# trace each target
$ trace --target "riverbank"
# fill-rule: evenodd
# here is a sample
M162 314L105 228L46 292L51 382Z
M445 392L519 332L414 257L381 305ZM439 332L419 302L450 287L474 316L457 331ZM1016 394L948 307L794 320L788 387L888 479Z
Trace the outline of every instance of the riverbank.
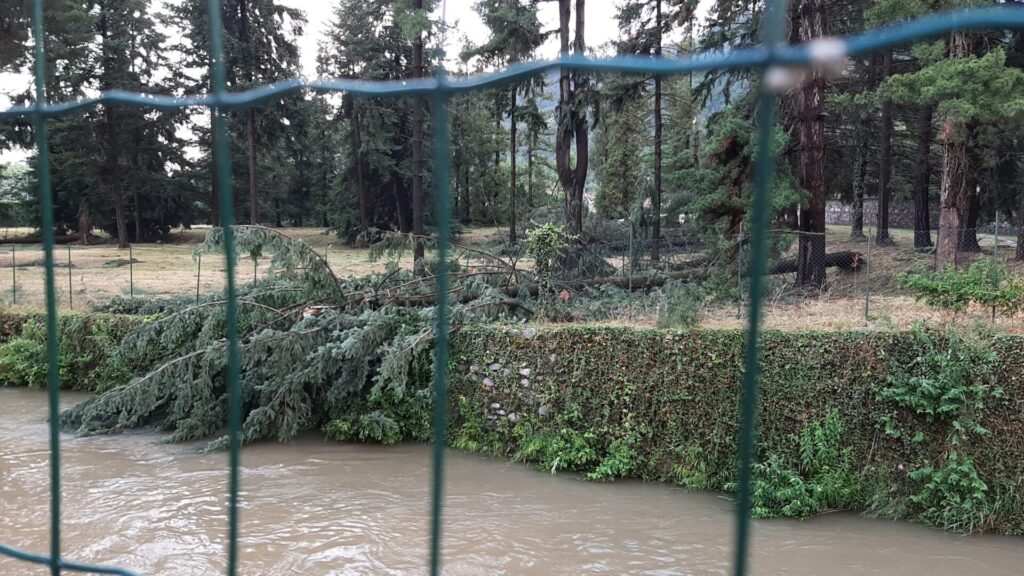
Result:
M805 516L838 509L916 521L953 530L1024 534L1024 338L992 336L980 341L954 333L902 332L765 333L762 340L762 376L754 511L757 516ZM668 482L695 490L731 491L734 483L744 332L736 330L678 332L578 326L542 329L474 327L461 331L453 340L452 442L455 447L535 462L543 469L576 471L596 480L629 477Z
M733 558L733 503L714 494L689 494L667 485L637 482L583 483L566 474L551 476L508 461L449 450L446 461L443 556L444 573L452 576L487 574L545 575L614 574L722 574L730 572ZM305 434L289 443L265 442L245 447L242 457L241 573L254 575L287 574L418 574L425 570L429 531L430 446L408 443L390 447L325 442L318 434ZM201 453L202 444L165 444L161 433L145 430L116 435L75 438L65 434L62 445L63 481L62 545L66 559L125 567L151 576L199 576L224 572L226 461L223 453ZM1024 556L1020 538L988 536L963 537L901 522L878 522L843 514L830 514L805 522L755 521L749 561L758 574L860 576L865 574L951 576L1018 576ZM0 543L45 554L49 521L46 396L42 390L0 389L0 461L11 464L1 472L0 509L6 511ZM0 574L41 575L50 573L0 555ZM68 392L64 406L86 396Z
M759 463L755 476L755 516L807 516L838 509L916 521L953 530L1024 534L1024 368L1024 339L1010 336L962 336L950 332L767 332L763 338ZM498 325L469 327L454 334L452 345L450 444L459 449L533 463L544 470L577 472L593 480L632 478L670 483L692 490L731 492L733 488L744 332L737 330L664 331L621 327ZM122 366L109 355L132 328L146 321L145 317L82 315L60 319L62 380L69 389L94 390L122 384L145 367ZM0 380L6 385L41 385L45 377L45 351L40 340L42 316L0 315ZM407 401L384 413L405 430L429 430L429 410L408 410ZM322 414L310 426L325 425Z

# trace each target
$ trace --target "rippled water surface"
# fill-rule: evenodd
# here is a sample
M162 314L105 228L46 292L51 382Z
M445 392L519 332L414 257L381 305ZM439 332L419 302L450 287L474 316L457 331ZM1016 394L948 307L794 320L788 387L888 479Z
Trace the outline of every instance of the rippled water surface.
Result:
M445 574L624 574L679 575L729 574L732 531L730 502L713 495L690 494L663 485L628 482L597 484L538 472L516 464L457 453L448 454L444 552ZM266 443L248 447L243 451L241 568L244 575L424 574L428 518L429 448L421 445L390 447L335 444L309 437L287 444ZM197 445L166 445L156 433L138 432L114 436L85 438L63 437L63 548L68 559L119 565L153 575L212 575L224 569L226 454L199 454ZM1013 576L1024 575L1024 539L1005 536L962 537L912 525L833 514L807 521L767 521L754 523L753 574L795 576L842 575ZM42 553L48 551L48 463L45 395L38 391L0 389L0 542ZM43 570L0 557L0 576L46 574ZM65 394L68 404L85 397Z

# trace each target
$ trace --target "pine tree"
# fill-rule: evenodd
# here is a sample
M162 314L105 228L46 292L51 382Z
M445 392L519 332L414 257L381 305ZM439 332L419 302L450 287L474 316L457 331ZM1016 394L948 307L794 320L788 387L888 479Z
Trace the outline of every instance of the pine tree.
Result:
M650 156L647 152L649 138L648 121L649 110L642 99L627 96L623 100L602 106L601 120L596 129L594 154L596 189L595 206L597 214L603 218L616 219L626 218L636 206L642 204L645 196L649 196L650 181L645 159ZM607 91L613 94L619 90L612 81Z
M402 232L423 236L415 230L416 222L425 227L425 183L430 181L429 163L425 162L427 128L421 103L416 99L357 98L345 93L340 110L344 143L341 171L345 175L341 180L344 191L357 201L358 216L345 225L346 215L339 212L339 219L350 238L366 237L372 227L395 227ZM430 65L426 60L416 67L417 38L426 38L433 25L427 18L434 2L424 2L420 9L409 3L395 3L383 0L340 0L335 8L333 20L320 47L318 71L327 76L373 80L399 80L426 73Z
M543 41L540 23L537 16L537 0L477 0L474 7L490 31L490 38L485 44L470 51L469 55L480 55L491 66L504 67L530 58ZM526 96L537 90L543 90L543 78L537 78L529 81L513 83L504 95L495 101L507 108L509 119L510 179L508 201L509 242L514 244L517 240L517 205L518 185L517 160L518 156L517 131L520 120L518 116L520 94Z
M129 240L127 219L130 200L134 207L135 240L140 242L144 238L143 210L140 192L155 192L161 188L166 178L166 166L171 161L183 161L180 144L175 132L180 114L150 111L146 109L111 106L103 109L97 138L102 144L101 178L104 190L104 204L114 207L114 227L119 247L126 248ZM157 83L157 77L169 67L161 46L167 37L157 31L157 23L146 0L101 0L96 23L99 42L98 87L104 91L117 90L148 93L167 92L169 87Z
M943 159L940 206L940 231L936 263L939 268L957 264L957 254L961 249L961 229L974 227L971 216L976 220L978 211L974 179L980 171L978 163L979 130L983 127L997 125L1017 119L1024 110L1024 100L1020 96L1024 83L1024 71L1006 66L1006 54L1000 46L979 57L973 54L969 35L958 32L951 36L948 49L949 57L937 61L913 73L894 76L883 87L884 94L897 102L918 105L935 105L935 114L942 127L939 138L943 145Z
M691 0L629 0L620 4L617 19L624 33L618 44L618 52L626 54L639 54L660 57L663 51L664 37L672 32L677 25L691 20L697 4ZM657 75L653 80L653 172L652 201L654 217L652 225L652 260L659 260L659 242L661 238L661 227L663 180L663 78Z
M228 90L240 91L299 75L297 38L301 35L305 17L301 11L281 5L277 0L226 0L221 3L224 30L225 62ZM256 223L260 220L259 171L259 158L261 151L274 150L286 126L285 119L289 112L287 103L279 102L262 108L258 118L255 107L233 115L230 124L233 156L243 150L247 159L246 165L247 179L236 179L239 190L247 192L250 223ZM210 60L207 8L205 0L178 0L169 8L170 22L175 28L180 40L173 48L182 56L179 66L184 69L200 71L198 77L182 79L186 93L210 92L209 64ZM203 145L209 149L209 136L205 133ZM211 197L211 206L216 210L216 194Z

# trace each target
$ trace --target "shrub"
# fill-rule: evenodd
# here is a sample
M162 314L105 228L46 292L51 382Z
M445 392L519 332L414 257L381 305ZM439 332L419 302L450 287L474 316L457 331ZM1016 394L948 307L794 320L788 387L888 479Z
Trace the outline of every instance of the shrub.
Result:
M901 273L897 277L900 284L916 293L916 299L936 308L958 314L972 305L989 307L1011 316L1024 310L1024 278L1006 269L1004 263L983 259L975 262L966 271L954 269L951 265L938 272L922 271Z

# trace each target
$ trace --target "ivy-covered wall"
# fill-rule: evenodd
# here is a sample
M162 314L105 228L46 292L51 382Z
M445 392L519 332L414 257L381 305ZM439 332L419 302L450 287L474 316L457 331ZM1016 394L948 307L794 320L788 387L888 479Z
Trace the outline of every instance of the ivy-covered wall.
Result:
M955 530L1024 533L1024 338L989 336L981 339L919 331L913 332L765 333L763 351L758 465L755 471L755 514L759 516L805 516L833 509L857 510L885 516L910 518ZM709 330L678 332L610 327L471 327L458 332L453 343L451 441L456 447L535 462L545 469L578 471L595 480L628 477L671 482L694 489L731 490L736 474L736 446L744 332Z

